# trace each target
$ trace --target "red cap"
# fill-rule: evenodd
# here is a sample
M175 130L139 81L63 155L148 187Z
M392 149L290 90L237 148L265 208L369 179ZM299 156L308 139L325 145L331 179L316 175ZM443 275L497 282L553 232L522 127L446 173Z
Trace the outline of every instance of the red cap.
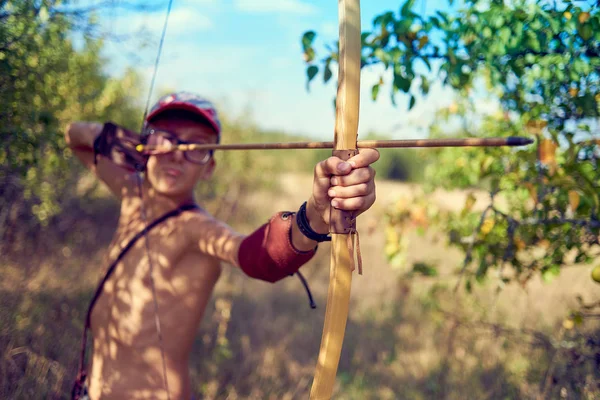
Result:
M147 124L155 117L159 114L167 110L172 110L176 109L189 111L203 117L214 129L218 136L218 142L220 141L221 125L217 112L214 106L209 100L190 92L176 92L161 97L151 108L146 118L145 123Z

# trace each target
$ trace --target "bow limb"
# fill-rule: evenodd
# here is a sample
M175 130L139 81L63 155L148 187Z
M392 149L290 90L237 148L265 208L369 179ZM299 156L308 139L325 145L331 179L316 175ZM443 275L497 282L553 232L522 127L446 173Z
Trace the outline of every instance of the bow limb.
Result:
M310 396L311 400L330 399L332 395L344 337L348 314L354 259L352 242L355 229L355 219L351 212L331 209L330 231L332 236L331 251L330 278L324 326L318 360ZM340 27L338 89L336 107L336 119L333 155L346 160L357 153L357 140L360 94L361 43L360 0L338 0Z

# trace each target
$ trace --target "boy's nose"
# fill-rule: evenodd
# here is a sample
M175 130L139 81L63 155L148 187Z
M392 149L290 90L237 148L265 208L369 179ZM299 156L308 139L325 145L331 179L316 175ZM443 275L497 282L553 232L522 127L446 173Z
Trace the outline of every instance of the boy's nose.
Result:
M172 160L176 162L182 162L184 159L184 155L182 151L178 150L167 153Z

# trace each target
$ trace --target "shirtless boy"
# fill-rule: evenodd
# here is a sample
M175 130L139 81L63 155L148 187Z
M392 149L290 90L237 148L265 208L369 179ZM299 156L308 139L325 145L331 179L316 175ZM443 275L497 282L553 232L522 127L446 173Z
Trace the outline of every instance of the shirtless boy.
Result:
M181 142L200 143L215 143L220 140L221 128L216 111L209 102L194 94L182 92L165 96L150 110L142 136L111 124L77 122L69 125L65 133L67 143L83 164L94 172L121 201L120 216L117 229L109 248L109 261L117 259L111 273L97 292L88 320L93 343L89 369L81 366L74 397L93 399L188 399L192 397L188 365L189 354L200 322L224 262L238 268L251 278L275 282L292 274L313 257L318 243L329 230L329 205L361 214L375 202L374 170L369 166L380 157L375 149L363 149L347 163L333 156L315 165L313 189L301 214L276 212L270 220L248 235L241 234L210 215L197 204L193 192L196 182L210 178L215 168L212 151L161 151L143 156L134 150L143 136L146 143L164 149ZM119 255L131 239L153 220L182 206L189 206L186 210L162 222L134 243L120 259ZM309 230L298 228L297 217L309 223ZM137 167L144 170L143 178L132 170Z

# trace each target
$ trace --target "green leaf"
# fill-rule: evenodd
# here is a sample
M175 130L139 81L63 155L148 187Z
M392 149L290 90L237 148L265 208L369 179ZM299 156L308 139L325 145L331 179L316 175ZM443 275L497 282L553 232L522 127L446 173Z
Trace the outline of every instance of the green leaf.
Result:
M312 80L318 73L319 68L317 66L313 65L308 67L306 72L307 74L307 78L308 78L306 86L307 90L309 90L309 85Z
M415 95L411 95L409 105L408 111L409 109L409 111L414 107L416 100L414 96Z
M445 24L448 24L448 18L447 13L439 11L436 11L436 14L441 18L442 18Z
M586 24L580 24L577 29L578 32L582 39L586 41L588 41L593 35L593 30L590 24L588 23L584 23Z
M531 31L527 31L528 38L527 40L527 44L532 50L536 52L540 52L541 50L541 46L539 41L536 35Z
M366 43L367 38L371 35L371 32L363 32L361 35L361 42L364 46Z
M431 65L429 61L426 57L421 57L421 59L426 65L428 69L428 71L432 72L431 71Z
M413 13L410 12L412 7L413 7L415 0L407 0L402 6L400 10L400 15L403 17L407 17L412 16Z
M499 38L503 41L504 44L508 44L512 33L509 27L505 26L503 27L502 27L498 33Z
M309 48L304 52L305 58L306 59L304 59L306 63L310 63L314 61L315 56L315 52L313 48Z
M395 97L395 95L398 90L396 86L394 85L392 85L391 95L390 96L390 100L393 106L395 106L397 105Z
M483 30L483 37L486 38L490 39L492 35L492 31L490 27L486 26Z
M560 267L557 265L552 265L552 266L542 271L542 279L547 283L551 282L552 280L560 274Z
M429 264L422 262L417 262L413 264L413 268L412 272L418 274L431 277L436 276L438 276L438 272L436 268L433 266Z
M383 62L387 69L391 61L391 57L386 51L381 48L377 48L374 53L375 58L376 57Z
M503 16L500 14L496 14L492 20L492 25L497 29L501 28L504 24L505 21Z
M407 79L407 78L400 74L395 73L394 75L394 79L393 83L395 87L401 90L406 93L408 93L410 89L411 84L411 80Z
M331 79L332 75L332 71L330 67L330 62L326 63L324 73L324 83L326 83Z
M525 55L525 60L528 64L532 65L536 63L535 60L535 56L533 54L529 53Z
M310 48L317 34L313 31L308 31L303 34L302 38L302 42L303 50L306 52L308 48Z
M424 95L428 94L430 89L430 85L428 80L425 76L421 76L421 90Z
M375 84L372 88L371 93L372 97L371 95L373 101L376 101L380 88L380 84Z

